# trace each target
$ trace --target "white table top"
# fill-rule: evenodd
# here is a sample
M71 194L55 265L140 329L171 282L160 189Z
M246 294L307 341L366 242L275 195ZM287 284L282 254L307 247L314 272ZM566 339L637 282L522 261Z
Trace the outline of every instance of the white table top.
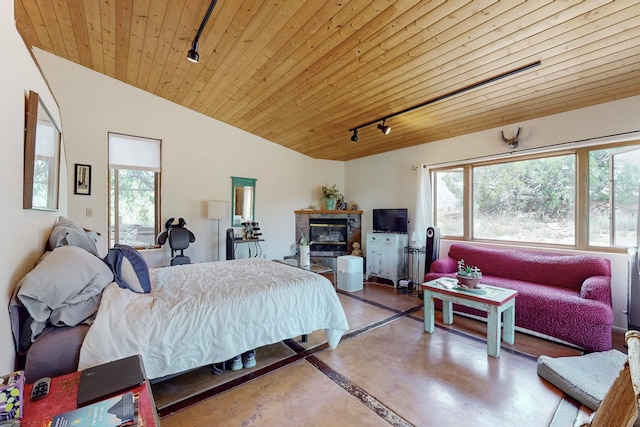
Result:
M501 305L514 298L519 293L516 291L480 283L477 288L473 289L462 287L458 284L457 280L449 278L441 278L422 284L422 288L437 293L453 296L457 296L469 299L488 303L494 305Z

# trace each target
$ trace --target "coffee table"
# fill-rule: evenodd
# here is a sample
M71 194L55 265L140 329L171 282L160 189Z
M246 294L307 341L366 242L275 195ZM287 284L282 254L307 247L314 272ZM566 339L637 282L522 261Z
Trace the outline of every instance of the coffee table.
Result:
M477 289L466 289L460 287L455 279L442 278L430 281L422 284L424 299L424 331L433 334L435 325L434 298L442 299L443 305L443 320L445 324L453 324L453 303L487 311L487 355L497 358L500 356L500 346L501 324L502 322L502 340L508 344L513 344L515 340L515 298L518 291L483 284L479 284ZM500 320L504 312L503 321Z
M277 262L286 264L295 267L306 270L311 271L318 274L324 274L333 273L333 281L334 289L336 286L336 273L334 269L330 267L321 264L311 263L310 265L304 266L300 265L298 258L286 258L282 260L274 260Z

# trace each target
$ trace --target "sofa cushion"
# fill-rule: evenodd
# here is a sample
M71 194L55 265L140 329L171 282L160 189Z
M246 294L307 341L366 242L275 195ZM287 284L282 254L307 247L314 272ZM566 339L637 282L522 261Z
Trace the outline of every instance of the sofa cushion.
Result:
M524 281L533 281L537 283L579 290L586 279L592 276L611 276L610 261L596 256L571 255L547 253L535 253L522 251L490 249L461 244L452 244L449 251L449 256L458 260L464 259L466 264L478 266L484 275L495 276Z
M551 383L567 394L594 411L598 409L602 400L624 366L627 355L617 350L609 350L609 351L594 353L582 356L575 356L554 358L546 356L539 356L537 364L537 374Z

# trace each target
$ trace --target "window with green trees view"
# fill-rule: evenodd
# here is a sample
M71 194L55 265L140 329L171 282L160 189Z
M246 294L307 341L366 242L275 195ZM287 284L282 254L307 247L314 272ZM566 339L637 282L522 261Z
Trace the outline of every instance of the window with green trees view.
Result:
M640 185L640 147L637 143L584 148L541 156L527 156L522 158L462 165L434 170L432 175L434 186L434 220L444 236L474 239L553 244L582 248L593 247L613 247L624 248L638 244L636 234Z
M155 239L159 231L159 218L160 206L159 199L160 177L160 144L159 140L109 133L109 213L110 247L116 244L124 244L135 247L149 247L155 245Z

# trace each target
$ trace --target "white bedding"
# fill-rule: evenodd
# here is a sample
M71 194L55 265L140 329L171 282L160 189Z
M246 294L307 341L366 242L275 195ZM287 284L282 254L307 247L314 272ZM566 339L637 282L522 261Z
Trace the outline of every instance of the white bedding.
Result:
M345 314L331 282L320 275L273 261L258 259L238 260L192 264L150 270L152 289L151 294L138 294L112 283L104 289L98 314L82 345L79 363L79 370L135 354L142 356L147 376L152 379L227 360L246 351L324 328L330 347L335 348L348 328Z

